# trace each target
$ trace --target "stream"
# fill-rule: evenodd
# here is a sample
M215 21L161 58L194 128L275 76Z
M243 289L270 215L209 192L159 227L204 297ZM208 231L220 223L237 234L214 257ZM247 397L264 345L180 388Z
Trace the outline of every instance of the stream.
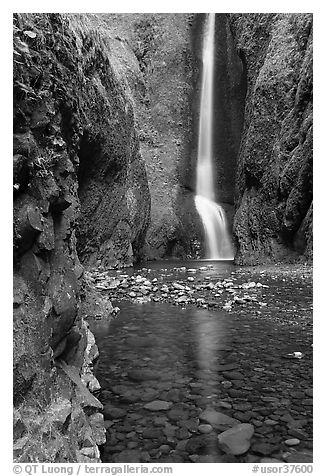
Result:
M213 262L193 261L184 263L168 262L149 263L147 267L109 272L109 291L103 290L121 310L113 320L96 320L90 324L101 354L95 370L102 389L99 397L103 404L107 438L101 456L103 462L250 462L270 460L293 462L312 462L312 282L310 269L303 266L285 266L238 268L230 262ZM236 423L248 423L255 428L248 451L238 455L236 450L228 451L218 442L218 435Z

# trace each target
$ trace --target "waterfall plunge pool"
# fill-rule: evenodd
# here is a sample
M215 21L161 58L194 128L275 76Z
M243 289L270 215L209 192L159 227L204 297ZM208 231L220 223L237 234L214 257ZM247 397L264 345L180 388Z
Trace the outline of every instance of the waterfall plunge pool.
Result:
M312 369L312 302L311 273L308 268L296 266L245 268L238 268L229 262L201 262L152 262L148 268L129 269L111 273L115 283L127 281L128 287L118 287L108 292L114 304L122 310L109 324L106 320L95 321L91 324L100 352L96 375L102 387L100 398L103 404L107 431L107 442L102 449L102 462L248 462L255 456L259 461L259 456L254 449L262 442L273 450L273 457L282 459L286 449L285 440L292 436L287 420L301 421L305 438L294 451L311 452L312 444ZM241 422L252 424L255 430L249 451L242 455L226 455L218 445L219 429L207 421L207 411L213 416L222 413ZM137 302L129 297L130 290L141 286L146 282L159 289L160 301ZM194 293L190 294L196 303L174 305L182 292L178 285L190 288ZM290 358L293 352L302 352L303 359ZM230 310L223 309L225 302L233 300ZM210 299L216 302L203 307ZM234 296L245 301L234 302ZM255 300L246 301L246 295Z

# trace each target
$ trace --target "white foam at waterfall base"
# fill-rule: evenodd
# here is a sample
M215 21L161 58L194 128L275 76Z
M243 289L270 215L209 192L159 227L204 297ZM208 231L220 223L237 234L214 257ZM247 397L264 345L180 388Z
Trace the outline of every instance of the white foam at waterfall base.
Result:
M198 213L202 221L205 232L205 240L207 251L206 258L212 260L233 260L234 256L234 252L232 244L227 228L227 224L225 214L223 208L215 202L214 177L213 157L212 148L213 114L214 92L214 44L215 22L215 14L210 13L207 18L204 35L203 54L203 64L199 126L199 136L196 181L196 193L195 202Z
M219 204L200 195L196 195L195 200L196 208L202 221L205 233L205 241L207 245L207 254L209 259L214 260L233 260L234 256L234 252L228 232L226 219L224 210Z

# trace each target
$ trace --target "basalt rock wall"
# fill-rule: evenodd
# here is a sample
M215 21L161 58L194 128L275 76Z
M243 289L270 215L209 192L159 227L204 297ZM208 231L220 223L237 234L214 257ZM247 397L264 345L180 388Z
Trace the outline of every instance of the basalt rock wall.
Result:
M145 168L140 155L133 117L133 109L125 83L121 81L104 32L85 16L52 14L15 14L14 19L14 302L14 456L17 461L73 462L99 461L98 445L105 442L102 406L92 393L99 391L99 385L92 373L92 362L98 355L96 344L85 320L81 298L87 295L84 270L79 257L87 264L113 265L131 263L141 252L149 216L150 205Z
M233 228L238 250L236 261L241 264L254 264L269 261L312 259L312 40L312 14L231 14L229 18L232 32L238 52L245 65L247 76L247 91L245 113L245 122L237 165L236 210Z

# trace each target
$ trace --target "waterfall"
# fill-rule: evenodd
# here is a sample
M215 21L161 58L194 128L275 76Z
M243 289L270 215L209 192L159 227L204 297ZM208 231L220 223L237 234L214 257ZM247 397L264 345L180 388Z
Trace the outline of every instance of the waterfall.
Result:
M195 205L204 226L207 258L214 260L231 260L235 257L231 241L228 232L226 218L223 208L215 201L214 180L214 173L212 149L213 119L213 109L214 93L213 89L214 73L214 44L215 22L215 14L211 12L208 16L205 27L203 47L203 66L201 90L198 149L196 179L196 190Z

